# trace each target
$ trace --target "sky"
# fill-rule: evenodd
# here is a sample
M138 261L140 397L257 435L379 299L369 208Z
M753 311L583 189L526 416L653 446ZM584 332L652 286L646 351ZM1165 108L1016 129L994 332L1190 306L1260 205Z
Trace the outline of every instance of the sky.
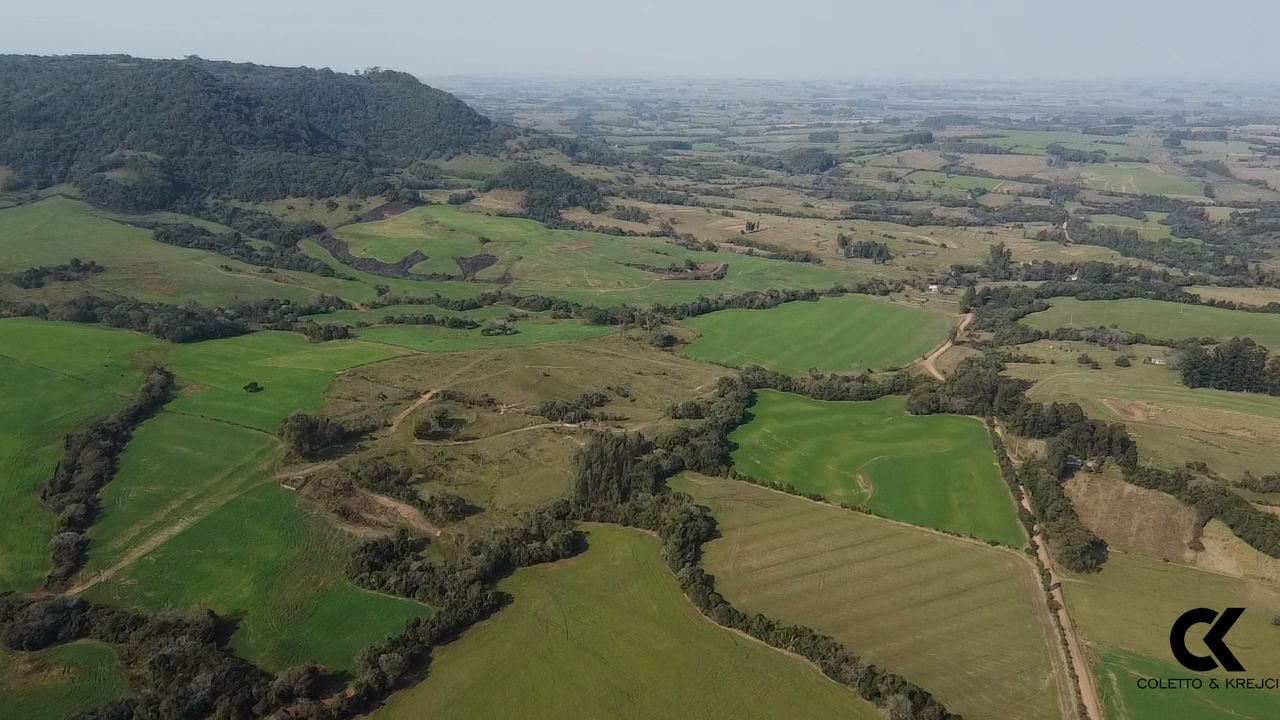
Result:
M533 75L609 77L940 79L1280 81L1280 55L1273 35L1280 26L1279 0L967 0L771 0L629 0L379 0L335 2L325 0L0 0L0 15L7 25L0 53L124 53L147 57L201 57L288 66L305 65L344 71L378 66L432 78L451 75Z

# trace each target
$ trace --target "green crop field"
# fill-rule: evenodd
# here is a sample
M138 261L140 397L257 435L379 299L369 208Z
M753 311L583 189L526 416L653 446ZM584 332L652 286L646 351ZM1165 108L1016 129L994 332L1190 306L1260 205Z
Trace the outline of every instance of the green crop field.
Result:
M141 334L70 324L8 319L0 321L0 393L4 398L0 426L0 520L0 590L29 590L40 584L49 567L47 544L53 533L53 516L45 509L38 496L38 485L52 473L63 452L63 437L92 420L118 410L142 382L142 373L130 364L130 355L155 343Z
M976 419L944 415L915 417L904 413L904 398L892 396L869 402L827 402L771 391L761 391L751 411L753 419L729 435L737 447L732 456L737 469L759 480L786 482L802 492L816 493L833 502L858 505L889 518L1018 547L1027 543L1016 518L1013 502L998 473L986 429Z
M90 710L123 696L126 691L126 684L117 665L114 653L108 646L91 642L80 642L31 653L15 653L0 645L0 695L5 699L0 715L18 720L62 720Z
M1036 329L1049 330L1065 327L1087 328L1104 326L1137 332L1159 339L1178 339L1206 336L1224 338L1236 336L1249 337L1270 348L1280 349L1280 315L1250 312L1135 298L1117 300L1083 301L1072 298L1054 298L1049 309L1026 316L1022 321Z
M1035 382L1027 396L1039 402L1078 402L1090 416L1109 422L1124 422L1139 445L1141 462L1177 469L1192 461L1206 462L1217 471L1235 479L1247 471L1266 475L1274 464L1273 446L1280 441L1280 399L1266 395L1184 387L1173 365L1177 354L1168 348L1136 345L1120 352L1078 342L1040 341L1019 346L1020 351L1041 360L1040 364L1013 363L1008 366L1008 375ZM1076 360L1085 353L1101 365L1097 371L1081 365ZM1132 357L1130 368L1115 367L1114 360L1122 354ZM1160 360L1163 364L1150 364L1146 359Z
M223 614L244 615L231 644L247 656L273 669L313 659L333 668L347 667L364 643L398 630L405 618L427 611L415 603L368 594L348 585L341 571L351 543L298 508L294 497L271 480L280 447L272 433L292 410L319 411L325 390L337 371L396 356L389 348L357 341L313 344L293 333L257 333L247 336L187 345L160 345L144 353L148 360L161 362L176 374L183 388L165 411L139 428L122 456L116 478L101 493L103 514L90 533L93 542L86 574L89 597L150 609L212 608ZM257 381L266 389L250 395L241 388L248 381ZM364 618L358 625L347 622L352 614Z
M216 506L220 498L194 506L186 516L182 507L149 537L175 535L85 594L91 599L153 611L207 608L240 620L230 646L239 654L272 670L313 660L334 671L349 668L359 650L372 641L399 632L407 618L429 614L427 607L406 600L369 593L349 585L344 576L344 561L356 541L300 510L293 494L260 476L252 477L242 493ZM138 447L139 454L152 450L145 442ZM197 517L188 527L183 517Z
M1187 670L1172 662L1162 662L1125 652L1103 652L1094 668L1095 680L1110 720L1163 720L1183 717L1201 720L1237 720L1241 718L1265 718L1271 716L1280 698L1275 693L1249 689L1209 690L1207 684L1199 690L1184 688L1175 692L1137 688L1137 683L1143 678L1161 680L1187 677Z
M1244 718L1268 717L1280 699L1280 692L1216 691L1189 694L1139 690L1134 687L1134 676L1185 677L1188 673L1177 664L1169 648L1169 628L1184 611L1197 607L1246 607L1226 641L1250 677L1280 677L1280 645L1273 640L1279 631L1271 622L1280 611L1280 586L1260 581L1246 580L1134 555L1113 553L1101 574L1067 577L1063 584L1067 602L1092 651L1100 689L1115 717L1140 719L1169 717ZM1210 654L1201 639L1207 627L1201 626L1187 634L1189 651L1201 655ZM1212 672L1219 682L1226 674L1220 669ZM1189 714L1186 703L1205 712ZM1162 714L1178 706L1178 715ZM1174 698L1184 704L1170 705Z
M418 249L431 258L422 265L423 270L458 272L454 257L488 253L496 256L499 262L477 274L481 281L495 281L509 273L513 280L509 288L518 295L541 294L605 306L627 303L685 302L704 295L731 294L771 288L823 289L852 278L847 273L821 266L722 253L689 250L661 239L617 237L590 232L551 229L534 221L483 215L448 206L436 205L413 210L386 220L347 226L339 230L342 237L349 238L355 252L389 261L398 260ZM723 280L670 280L640 266L664 268L687 261L710 264L728 263L731 269ZM479 291L487 286L470 284Z
M1172 237L1169 226L1160 224L1159 220L1163 218L1166 214L1149 212L1147 220L1143 221L1125 216L1108 214L1096 214L1089 217L1090 224L1102 225L1126 229L1134 228L1143 239L1156 241ZM1194 242L1179 238L1178 242Z
M183 389L164 411L138 428L120 460L117 476L101 493L102 515L91 529L90 561L82 577L91 598L151 609L212 608L241 619L231 644L244 655L273 668L314 659L336 669L348 666L357 650L375 638L398 631L405 618L428 611L415 603L368 594L347 584L342 567L352 542L298 508L295 497L271 480L280 447L272 432L292 409L319 410L326 387L337 371L396 355L393 349L352 340L317 346L292 333L265 333L188 345L163 344L136 333L81 325L23 320L0 320L0 362L9 410L0 422L14 425L1 441L7 466L19 470L4 477L3 569L5 588L29 589L39 583L48 566L47 543L53 524L34 490L61 457L63 435L124 404L141 382L140 368L158 360L175 372ZM241 387L251 379L263 383L265 391L248 395Z
M724 310L688 320L684 323L701 333L701 337L686 348L686 355L696 359L734 366L756 364L791 374L802 374L812 367L825 371L852 371L904 366L921 357L946 339L952 318L942 312L914 308L859 296L844 296L837 298L825 298L817 302L795 302L764 310Z
M1191 178L1161 171L1157 166L1141 163L1088 164L1082 172L1082 178L1086 186L1092 189L1135 194L1154 194L1199 199L1204 197L1203 183Z
M646 534L614 526L588 525L589 548L582 556L551 565L522 569L499 585L514 601L497 615L435 652L427 679L393 697L372 717L378 720L415 720L447 716L473 718L775 718L795 716L798 707L811 717L880 718L879 712L852 692L827 679L809 664L715 625L690 604L660 557L657 541Z
M519 332L513 335L483 335L479 329L461 330L429 326L398 325L375 327L359 330L357 334L362 339L372 342L398 346L424 352L456 352L476 349L516 347L559 341L582 340L604 336L614 331L614 327L584 324L580 321L555 321L548 319L518 321L512 324Z
M670 484L711 508L722 536L705 547L704 565L716 577L718 590L745 612L762 612L781 621L808 625L839 638L854 652L914 680L967 718L1059 718L1059 697L1070 691L1061 668L1053 630L1030 562L1015 553L908 527L870 516L803 500L742 482L685 473Z

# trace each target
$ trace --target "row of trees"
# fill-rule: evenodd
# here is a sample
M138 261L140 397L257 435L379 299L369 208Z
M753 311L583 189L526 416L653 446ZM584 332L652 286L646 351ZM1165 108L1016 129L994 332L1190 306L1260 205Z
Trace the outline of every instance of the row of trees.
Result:
M82 567L87 557L89 542L87 531L99 513L98 494L115 476L119 458L139 424L157 413L172 397L175 382L172 374L162 368L154 367L148 371L142 387L129 405L111 416L97 420L81 431L65 436L63 456L52 475L40 485L40 497L56 517L56 533L49 543L53 564L45 585L54 590L64 587Z
M74 258L67 263L53 266L39 266L8 274L5 278L16 286L23 289L35 289L43 287L50 281L63 282L74 282L84 280L104 271L105 267L93 261L84 262L78 258Z

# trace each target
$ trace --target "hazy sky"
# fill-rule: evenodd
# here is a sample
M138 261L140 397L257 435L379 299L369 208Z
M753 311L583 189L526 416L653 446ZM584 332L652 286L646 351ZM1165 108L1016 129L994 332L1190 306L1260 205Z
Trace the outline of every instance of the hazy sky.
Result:
M121 52L152 57L199 56L285 65L325 66L344 71L377 65L429 76L456 74L523 74L724 77L840 77L863 78L1188 79L1280 81L1280 58L1275 34L1280 26L1280 0L953 0L829 0L741 0L734 2L695 0L347 0L0 0L6 30L0 52L59 53Z

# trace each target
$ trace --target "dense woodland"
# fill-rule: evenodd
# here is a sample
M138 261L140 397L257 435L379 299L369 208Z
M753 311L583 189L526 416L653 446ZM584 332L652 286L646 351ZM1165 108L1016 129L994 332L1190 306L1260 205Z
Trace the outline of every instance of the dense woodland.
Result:
M18 171L16 184L42 187L74 181L91 201L121 210L148 210L218 194L245 200L264 200L295 196L326 197L350 193L366 195L384 192L391 186L377 168L408 166L412 161L492 145L504 131L454 97L426 86L408 74L377 70L354 75L302 68L281 68L200 60L150 60L120 56L0 56L0 92L7 100L0 108L0 162Z

